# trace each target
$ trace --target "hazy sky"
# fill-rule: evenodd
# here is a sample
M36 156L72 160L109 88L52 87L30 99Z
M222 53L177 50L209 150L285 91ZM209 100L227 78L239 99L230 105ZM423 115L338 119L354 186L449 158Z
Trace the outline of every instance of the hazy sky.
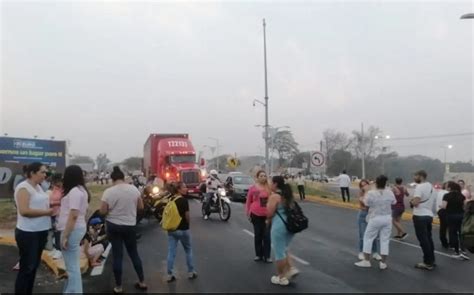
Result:
M71 152L94 156L105 151L114 162L142 153L143 145L149 133L181 132L190 134L197 150L210 151L203 145L215 145L209 136L220 138L222 152L246 155L263 153L262 129L253 126L264 123L264 108L251 106L254 98L264 100L262 18L266 18L269 74L270 124L276 126L289 125L303 151L318 146L323 130L331 128L346 132L361 128L359 123L378 126L393 137L403 137L473 132L473 20L459 20L462 14L474 11L472 1L446 1L437 2L377 1L231 2L45 1L1 1L1 73L0 132L14 136L71 139ZM473 136L411 141L394 141L388 144L402 155L419 154L442 158L444 144L454 144L447 160L468 160L474 157Z

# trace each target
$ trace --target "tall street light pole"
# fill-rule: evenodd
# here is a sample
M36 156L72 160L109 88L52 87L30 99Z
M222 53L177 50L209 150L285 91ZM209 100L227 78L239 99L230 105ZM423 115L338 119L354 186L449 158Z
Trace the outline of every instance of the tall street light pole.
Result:
M266 41L266 23L264 18L263 21L263 32L264 54L264 75L265 89L265 93L264 102L260 101L261 100L254 99L253 106L255 106L257 102L265 107L265 126L264 124L265 130L264 136L265 146L265 170L268 176L269 174L269 120L268 99L269 101L268 93L268 89L267 68L267 64Z
M447 150L453 148L453 145L450 144L442 147L444 150L444 159L445 171L445 175L448 171L447 154Z
M268 163L269 157L268 130L269 126L268 103L269 98L268 95L268 90L267 69L267 64L266 43L266 24L265 19L263 19L263 23L264 51L264 66L265 88L265 104L264 102L265 110L265 159L266 163L265 167L267 175L269 175L269 167Z

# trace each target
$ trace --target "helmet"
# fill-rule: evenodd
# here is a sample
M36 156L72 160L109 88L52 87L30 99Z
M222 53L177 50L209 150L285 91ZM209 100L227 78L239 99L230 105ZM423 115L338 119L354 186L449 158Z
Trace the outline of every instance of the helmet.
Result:
M102 219L100 217L96 217L92 219L91 219L89 223L91 225L95 225L103 223Z
M213 170L210 171L210 174L212 175L216 175L219 173L217 171L213 169Z

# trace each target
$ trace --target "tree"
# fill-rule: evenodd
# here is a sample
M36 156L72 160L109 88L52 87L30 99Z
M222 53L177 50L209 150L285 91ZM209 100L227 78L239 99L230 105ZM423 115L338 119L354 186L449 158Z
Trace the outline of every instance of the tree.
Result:
M365 151L365 155L368 159L373 156L375 157L377 153L382 151L382 147L379 146L380 141L375 137L380 135L381 131L378 127L370 126L363 136L361 131L356 130L352 131L352 137L351 141L352 147L356 156L357 157L361 158L363 151Z
M97 169L100 171L104 171L106 170L108 165L111 161L108 159L106 154L104 152L102 155L102 153L97 156L96 161Z
M323 132L323 138L325 145L326 161L328 166L330 164L333 155L336 150L344 150L348 149L351 143L351 142L346 134L342 132L339 132L333 129L328 129Z
M142 164L143 158L141 157L129 157L122 162L122 165L126 167L127 169L131 171L134 170L141 170L142 168Z
M283 166L284 162L290 160L299 153L298 144L295 140L291 131L287 130L283 130L275 133L273 137L270 145L271 149L277 152L279 157L279 163L280 167Z
M87 156L86 156L75 154L75 156L74 154L70 160L70 164L72 165L83 164L94 164L94 160L91 157Z
M348 151L342 150L337 150L333 152L332 159L330 163L327 168L327 173L330 175L338 175L344 170L348 170L349 175L353 171L349 171L353 158L352 154Z
M290 166L293 167L297 167L301 168L303 165L303 163L307 163L308 165L311 163L309 163L311 155L311 153L309 152L300 152L293 157L290 163Z

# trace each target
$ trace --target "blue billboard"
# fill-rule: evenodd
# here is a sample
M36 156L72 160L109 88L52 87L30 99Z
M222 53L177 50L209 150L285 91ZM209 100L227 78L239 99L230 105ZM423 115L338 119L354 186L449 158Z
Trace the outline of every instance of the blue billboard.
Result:
M66 141L43 140L7 137L0 137L0 163L7 163L28 164L34 162L41 162L51 167L57 168L57 170L62 170L65 168L66 146Z

